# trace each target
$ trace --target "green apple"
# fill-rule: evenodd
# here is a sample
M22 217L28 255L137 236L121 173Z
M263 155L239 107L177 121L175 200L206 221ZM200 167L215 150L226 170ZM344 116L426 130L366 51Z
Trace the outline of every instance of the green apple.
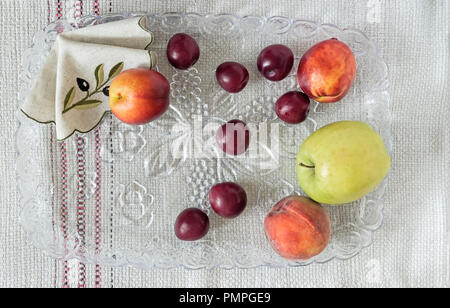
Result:
M300 185L305 192L315 201L325 204L340 204L352 202L361 198L372 191L386 176L390 168L390 158L382 139L370 126L365 123L356 121L343 121L333 123L323 127L316 131L307 138L301 146L298 153L296 162L297 174Z

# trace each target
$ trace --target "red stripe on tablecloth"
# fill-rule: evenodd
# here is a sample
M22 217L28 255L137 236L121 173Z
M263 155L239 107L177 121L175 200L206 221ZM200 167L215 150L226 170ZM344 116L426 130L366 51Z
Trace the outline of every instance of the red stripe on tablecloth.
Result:
M102 242L101 231L102 204L101 193L102 176L101 151L101 139L100 135L101 129L99 126L95 131L95 160L96 178L95 185L96 183L95 198L96 207L95 218L95 237L96 253L98 256L101 252L101 240ZM98 264L96 264L95 271L95 288L102 288L102 267ZM93 0L93 11L95 15L99 16L99 0Z
M101 226L102 208L101 189L102 177L101 150L101 139L100 134L101 128L99 127L95 129L95 160L96 178L95 182L96 186L95 193L95 201L96 205L95 218L95 239L96 253L98 256L101 252ZM95 271L95 288L102 288L101 266L97 264Z
M113 246L114 235L113 232L114 210L114 160L112 160L110 164L110 181L109 186L110 184L110 249L112 252ZM110 117L109 137L110 147L110 154L112 157L113 153L113 133L112 129L113 125L113 117L111 112ZM114 289L114 269L115 268L111 267L110 274L110 287Z
M67 172L67 151L65 142L60 142L60 151L61 155L60 162L61 184L60 188L61 190L61 196L60 215L61 227L65 243L65 249L67 249L68 225L67 226L68 218L68 206L67 202L68 198ZM62 288L69 288L69 280L68 282L69 268L68 263L66 260L63 264L63 271Z
M77 165L77 230L80 242L80 253L83 253L85 248L86 242L86 161L85 152L86 142L84 138L78 135L76 137L76 145L77 149L76 153ZM78 272L79 273L78 280L78 288L86 288L86 265L80 262Z
M61 186L60 185L61 193L60 215L61 227L65 243L66 244L68 233L68 228L67 223L68 219L67 196L67 156L66 143L61 141L60 146L60 150L61 156L60 158ZM63 265L63 271L62 288L69 288L69 280L68 282L69 269L68 262L64 260ZM61 19L63 15L62 16L63 9L61 0L56 0L56 19Z
M77 152L76 156L77 160L77 231L80 238L80 253L83 253L86 245L86 154L85 150L86 146L86 140L78 134L76 138ZM78 288L86 288L86 265L80 261L78 268ZM83 16L83 0L77 0L74 4L74 18L79 18Z
M98 16L100 13L100 5L99 0L93 0L93 10L94 14Z
M113 230L114 210L113 212L114 206L114 160L112 160L110 169L111 175L110 191L111 201L111 205L110 228L110 248L112 251L113 245ZM110 148L111 156L113 153L113 132L112 134L113 117L111 113L110 118L110 128L109 132L110 136ZM110 287L114 289L114 269L115 268L111 267L110 274ZM109 2L109 13L112 13L113 7L113 1L111 0Z
M63 13L63 5L62 0L56 0L56 17L58 20L62 18L63 16L62 11Z

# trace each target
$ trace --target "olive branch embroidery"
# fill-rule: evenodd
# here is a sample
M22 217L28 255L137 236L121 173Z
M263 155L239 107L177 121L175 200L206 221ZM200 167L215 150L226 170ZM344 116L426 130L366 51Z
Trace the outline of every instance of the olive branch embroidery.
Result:
M77 83L78 87L81 91L86 93L85 97L76 103L72 104L75 96L75 87L72 87L68 92L65 97L64 104L64 108L62 114L64 114L73 109L79 109L81 110L94 108L102 104L102 101L95 99L91 99L92 96L101 92L106 96L109 96L109 86L106 86L111 80L121 73L124 67L124 62L120 62L113 67L109 72L108 79L104 82L104 64L100 64L95 70L96 87L94 91L90 93L90 87L89 83L85 80L81 78L77 78Z

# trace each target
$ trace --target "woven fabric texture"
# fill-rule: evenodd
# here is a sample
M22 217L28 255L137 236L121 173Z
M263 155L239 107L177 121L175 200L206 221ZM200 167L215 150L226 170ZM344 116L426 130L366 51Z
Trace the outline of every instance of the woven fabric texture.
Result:
M61 287L61 274L65 266L79 266L70 261L66 264L51 259L28 244L25 234L18 223L20 212L18 205L15 175L15 144L16 115L19 104L17 97L21 57L31 43L33 35L51 21L76 11L81 15L98 13L141 12L161 13L168 12L230 13L240 15L283 16L335 24L343 28L350 27L363 31L379 45L381 54L390 67L393 125L392 129L393 141L392 168L385 200L385 221L383 227L376 232L373 245L365 249L356 257L346 261L335 260L329 263L298 268L277 269L263 268L244 270L208 270L188 271L184 269L140 271L129 268L102 268L102 287L421 287L450 287L450 224L450 127L447 121L450 117L449 76L449 1L396 1L374 0L363 1L269 0L264 1L250 0L213 1L199 0L176 1L94 0L75 1L41 0L0 0L0 134L1 138L0 165L3 175L0 181L0 287ZM86 271L86 287L96 287L96 265L88 265Z

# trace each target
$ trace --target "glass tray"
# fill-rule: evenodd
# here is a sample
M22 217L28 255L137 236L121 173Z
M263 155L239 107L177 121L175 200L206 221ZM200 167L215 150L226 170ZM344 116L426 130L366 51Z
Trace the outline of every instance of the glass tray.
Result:
M132 266L143 269L183 267L191 269L208 268L249 268L261 266L281 267L306 265L353 257L372 243L374 234L383 222L383 197L386 181L361 200L345 206L325 206L332 223L332 237L328 248L319 256L304 262L295 262L282 259L271 248L264 235L263 220L269 209L284 196L302 192L295 175L295 156L302 141L317 128L337 120L360 120L369 123L382 137L387 147L391 152L391 124L388 70L384 61L380 58L375 44L359 31L308 21L276 17L269 18L248 16L183 14L148 15L150 29L155 33L155 40L151 48L159 54L159 69L171 82L171 108L161 119L144 126L127 126L108 114L97 129L85 135L76 134L64 142L56 142L54 126L35 123L18 114L19 126L17 132L17 176L21 210L20 221L32 244L56 259L75 258L83 262L114 266ZM333 37L342 40L352 48L357 60L357 77L354 85L344 100L335 104L312 103L309 118L301 124L293 126L280 123L273 110L273 104L281 94L298 88L295 73L301 55L315 43ZM122 14L57 21L35 35L32 45L24 54L19 93L21 103L45 59L58 33L144 14ZM221 157L215 149L211 136L220 124L236 118L255 124L259 138L253 138L251 148L259 153L257 157ZM248 206L242 215L233 220L222 219L209 210L207 198L210 187L216 182L235 181L247 190ZM255 59L264 46L280 42L289 46L297 57L292 74L280 83L267 82L257 71ZM201 58L194 67L186 71L178 71L170 67L165 56L166 43L173 33L184 32L196 38L201 48ZM183 242L176 239L172 228L177 214L187 207L201 207L210 214L211 229L206 237L196 242ZM229 95L217 86L214 76L214 69L227 59L243 63L250 71L250 81L246 89L239 94ZM200 146L207 150L202 157L194 150Z

